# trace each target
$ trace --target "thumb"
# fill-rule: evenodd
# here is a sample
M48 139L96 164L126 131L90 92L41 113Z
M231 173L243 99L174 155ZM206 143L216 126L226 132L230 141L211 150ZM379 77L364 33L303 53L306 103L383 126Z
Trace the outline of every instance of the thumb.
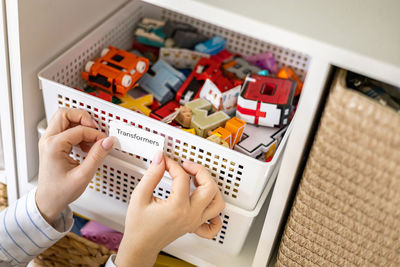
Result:
M164 156L162 151L157 151L154 156L151 164L141 179L139 183L133 192L132 197L137 198L135 201L140 201L149 202L152 200L153 192L155 188L162 178L165 172L165 161Z
M79 174L78 177L85 177L91 179L101 163L108 154L112 148L114 144L114 138L110 136L110 137L105 138L98 141L92 146L87 155L84 161L76 168L76 172Z

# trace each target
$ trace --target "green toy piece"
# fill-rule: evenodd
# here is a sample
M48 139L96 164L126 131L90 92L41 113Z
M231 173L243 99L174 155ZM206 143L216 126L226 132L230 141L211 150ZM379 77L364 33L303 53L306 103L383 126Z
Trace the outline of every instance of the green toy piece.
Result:
M220 126L224 125L225 122L231 118L228 115L222 111L213 112L210 116L208 112L212 111L212 104L205 99L199 98L189 102L184 105L192 110L193 115L191 121L190 128L194 128L196 132L196 135L203 137L207 137L209 131L213 130Z

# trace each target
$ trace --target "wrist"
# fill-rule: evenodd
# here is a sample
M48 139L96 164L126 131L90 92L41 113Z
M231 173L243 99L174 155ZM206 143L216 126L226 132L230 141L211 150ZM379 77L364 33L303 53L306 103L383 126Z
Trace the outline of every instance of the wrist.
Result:
M44 196L37 190L35 195L35 199L36 205L40 213L45 220L50 224L52 224L55 220L61 213L64 209L62 208L57 207L56 203L55 203Z
M153 266L160 251L160 250L153 248L149 248L146 246L136 242L132 239L126 240L124 235L115 260L115 265L118 267L133 266L131 267L137 266L144 267L149 266Z

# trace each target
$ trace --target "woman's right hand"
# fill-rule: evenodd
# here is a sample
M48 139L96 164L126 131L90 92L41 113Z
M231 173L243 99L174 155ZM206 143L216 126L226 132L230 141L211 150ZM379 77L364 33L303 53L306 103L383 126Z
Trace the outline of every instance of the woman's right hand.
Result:
M151 165L132 194L126 217L124 234L115 262L118 267L129 266L153 266L159 252L170 243L179 237L187 233L194 233L201 237L212 239L221 229L222 224L219 214L225 207L225 203L215 182L209 173L202 165L186 162L181 166L171 159L158 152L155 156ZM168 199L162 200L153 196L153 191L163 176L165 171L168 171L173 180L171 193ZM190 175L193 175L196 188L190 195Z

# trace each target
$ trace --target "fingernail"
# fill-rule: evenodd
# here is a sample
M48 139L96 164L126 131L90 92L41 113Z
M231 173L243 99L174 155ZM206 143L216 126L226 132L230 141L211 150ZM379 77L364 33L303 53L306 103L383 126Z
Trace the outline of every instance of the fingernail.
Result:
M102 143L102 147L106 150L110 150L113 146L114 142L114 138L112 136L108 136L110 137L105 138Z
M152 163L156 165L160 164L163 158L163 151L159 151L161 150L157 151L153 157Z
M96 128L100 128L97 122L96 122L93 118L92 121L94 125Z

